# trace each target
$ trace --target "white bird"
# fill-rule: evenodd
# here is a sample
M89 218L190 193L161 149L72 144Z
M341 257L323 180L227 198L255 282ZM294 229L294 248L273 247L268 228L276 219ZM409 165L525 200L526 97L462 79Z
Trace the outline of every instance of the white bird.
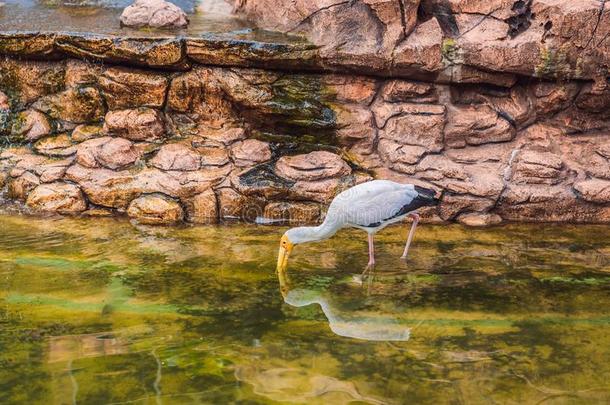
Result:
M299 227L288 230L281 238L277 264L278 271L284 271L288 264L288 259L295 245L308 242L324 240L332 236L340 229L346 227L353 227L365 230L368 234L369 254L368 268L375 265L373 235L388 225L400 221L409 216L414 220L406 243L402 258L406 258L419 220L419 215L413 211L425 206L435 206L439 201L432 190L410 184L402 184L386 180L374 180L353 187L340 193L334 198L329 207L324 221L321 225L313 227Z

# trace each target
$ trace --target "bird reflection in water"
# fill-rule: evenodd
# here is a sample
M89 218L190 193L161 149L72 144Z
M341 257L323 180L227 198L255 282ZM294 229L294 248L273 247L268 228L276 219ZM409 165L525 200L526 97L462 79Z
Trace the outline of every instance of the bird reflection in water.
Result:
M312 289L302 288L293 288L286 270L279 269L278 276L281 293L286 303L295 307L301 307L316 304L320 306L326 318L333 333L343 337L372 341L406 341L410 339L411 327L401 323L399 319L388 314L373 314L354 311L349 313L341 309L334 302L329 293Z

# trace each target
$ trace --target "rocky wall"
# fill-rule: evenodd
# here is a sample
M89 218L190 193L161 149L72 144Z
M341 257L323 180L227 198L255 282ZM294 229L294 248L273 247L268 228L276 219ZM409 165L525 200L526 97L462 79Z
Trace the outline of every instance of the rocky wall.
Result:
M429 220L457 220L474 225L509 220L596 222L610 222L610 91L596 91L592 82L557 82L522 80L507 88L489 85L447 84L349 75L284 73L258 69L196 66L183 73L104 65L73 59L45 62L4 58L0 63L0 117L1 125L0 182L6 202L20 201L33 211L96 215L125 214L146 223L215 222L221 219L288 218L302 222L316 222L325 206L340 190L371 178L386 178L433 187L443 196L441 206L426 213Z
M508 221L610 222L610 10L605 1L522 0L406 0L292 1L238 0L233 7L260 27L284 33L256 31L181 37L155 31L141 37L52 32L0 32L0 183L4 204L16 204L33 211L94 215L126 214L144 223L211 222L228 219L260 219L317 222L331 198L343 189L373 178L386 178L435 188L441 197L441 205L424 213L428 221L458 221L475 226Z

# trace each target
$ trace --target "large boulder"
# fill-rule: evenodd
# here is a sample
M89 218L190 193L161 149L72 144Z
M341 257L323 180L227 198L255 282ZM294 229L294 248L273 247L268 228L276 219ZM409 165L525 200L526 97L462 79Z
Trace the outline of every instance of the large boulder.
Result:
M120 18L122 25L132 27L176 28L186 27L189 21L185 12L177 6L165 0L136 0L133 4L125 8Z
M78 213L86 210L87 205L81 190L76 185L62 182L53 182L55 183L43 184L35 188L29 195L26 202L26 206L38 211L54 212L62 214Z
M132 218L143 224L153 225L170 224L176 223L182 221L184 217L184 213L182 207L174 200L162 194L143 195L132 201L128 207L127 214Z

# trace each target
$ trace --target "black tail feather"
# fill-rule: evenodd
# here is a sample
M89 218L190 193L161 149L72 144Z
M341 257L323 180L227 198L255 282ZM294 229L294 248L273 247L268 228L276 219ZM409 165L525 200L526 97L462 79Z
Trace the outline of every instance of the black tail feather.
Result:
M423 206L435 206L439 204L440 200L436 196L436 192L433 190L418 186L414 186L415 190L418 194L418 200L420 200Z

